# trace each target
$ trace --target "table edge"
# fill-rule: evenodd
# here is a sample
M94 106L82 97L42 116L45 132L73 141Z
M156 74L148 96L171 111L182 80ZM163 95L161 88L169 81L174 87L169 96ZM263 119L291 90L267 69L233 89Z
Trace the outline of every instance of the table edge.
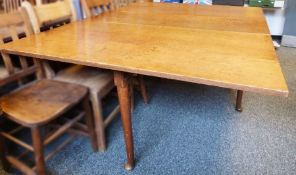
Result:
M208 85L209 86L213 86L230 89L237 90L259 93L265 95L270 95L288 97L289 92L288 88L288 86L286 90L267 89L243 85L234 84L232 83L228 83L200 78L187 77L179 75L166 73L162 72L158 72L129 68L131 69L119 67L121 66L96 63L85 62L81 61L77 61L72 59L68 61L66 61L62 58L55 57L51 56L47 56L29 53L27 53L2 49L1 52L8 54L12 54L20 56L30 57L40 59L46 60L57 61L68 63L76 64L93 67L111 70L114 71L118 71L143 75L155 77L181 81L186 82L200 84Z

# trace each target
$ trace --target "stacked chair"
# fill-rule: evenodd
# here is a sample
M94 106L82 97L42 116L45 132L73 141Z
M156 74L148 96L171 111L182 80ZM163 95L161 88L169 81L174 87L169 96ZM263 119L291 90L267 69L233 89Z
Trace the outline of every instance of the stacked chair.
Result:
M6 94L0 98L1 114L1 118L4 118L16 124L16 127L4 130L5 126L0 126L1 130L0 135L0 156L4 169L8 171L11 166L15 167L24 174L37 174L42 175L46 174L45 161L52 157L68 144L72 140L76 137L79 132L90 137L93 149L97 152L97 143L93 123L94 123L89 102L89 89L80 85L53 80L45 79L45 75L41 60L36 59L32 59L24 57L15 58L8 54L2 52L2 56L7 73L5 77L1 77L0 82L1 87L9 83L21 81L16 89ZM13 41L18 40L19 36L16 30L17 26L22 25L25 29L25 35L29 36L32 32L26 19L26 12L21 8L20 10L9 14L0 15L0 19L6 19L0 21L0 28L9 28L10 33ZM66 139L47 155L44 155L44 147L52 143L62 136ZM30 153L32 153L36 163L31 168L20 160ZM18 156L13 155L9 148L8 143L13 143L24 149ZM31 144L25 139L18 138L20 132L25 133L26 129L30 131ZM0 37L0 41L3 42L3 37Z

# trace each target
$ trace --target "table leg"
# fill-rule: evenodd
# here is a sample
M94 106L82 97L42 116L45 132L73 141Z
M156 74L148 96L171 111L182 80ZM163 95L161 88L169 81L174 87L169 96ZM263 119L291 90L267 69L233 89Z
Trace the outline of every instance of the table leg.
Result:
M238 112L242 112L242 101L243 91L242 90L238 90L237 93L236 105L236 109Z
M126 148L128 162L125 165L125 169L128 170L132 170L134 167L134 154L133 141L133 137L131 119L131 102L129 92L129 84L128 75L122 72L114 72L114 78L115 84L117 87L118 96L119 100L121 116L122 123L124 132L124 136Z

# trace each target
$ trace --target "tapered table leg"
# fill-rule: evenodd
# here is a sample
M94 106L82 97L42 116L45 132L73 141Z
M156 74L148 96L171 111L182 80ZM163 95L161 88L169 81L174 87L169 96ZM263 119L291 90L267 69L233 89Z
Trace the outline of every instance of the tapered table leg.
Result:
M119 100L121 116L122 123L124 132L124 136L126 147L127 157L128 161L125 165L125 169L128 170L132 170L134 167L134 154L133 137L131 119L131 102L129 92L129 82L128 75L122 72L114 72L114 78L115 84L117 87L118 96Z
M239 90L237 92L236 106L236 110L239 112L242 112L242 101L243 91Z

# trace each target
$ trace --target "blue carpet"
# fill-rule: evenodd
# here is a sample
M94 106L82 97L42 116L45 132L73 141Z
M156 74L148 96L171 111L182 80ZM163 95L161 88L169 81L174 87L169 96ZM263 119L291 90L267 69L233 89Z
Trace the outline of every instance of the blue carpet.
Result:
M73 174L120 175L139 175L168 174L172 175L193 174L217 174L221 175L238 174L296 174L296 53L295 49L281 48L278 52L285 76L289 85L290 94L288 98L268 96L245 92L243 100L244 111L240 114L234 110L236 92L231 90L161 79L147 79L150 98L150 105L145 105L137 94L135 110L132 115L135 146L136 166L134 170L130 172L124 170L123 165L126 159L122 129L120 119L116 119L107 130L108 150L104 153L93 153L88 139L80 137L47 163L48 171L53 174L69 175Z

